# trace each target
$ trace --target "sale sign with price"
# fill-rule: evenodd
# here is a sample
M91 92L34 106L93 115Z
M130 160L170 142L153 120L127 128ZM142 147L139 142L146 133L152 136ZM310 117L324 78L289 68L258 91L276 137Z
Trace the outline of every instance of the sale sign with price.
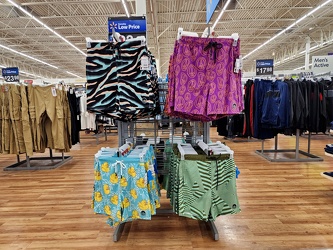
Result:
M256 75L273 75L274 64L274 60L272 59L266 59L264 60L256 60Z
M2 71L2 75L5 81L8 82L18 82L19 80L19 71L18 67L14 67L10 68L3 68Z

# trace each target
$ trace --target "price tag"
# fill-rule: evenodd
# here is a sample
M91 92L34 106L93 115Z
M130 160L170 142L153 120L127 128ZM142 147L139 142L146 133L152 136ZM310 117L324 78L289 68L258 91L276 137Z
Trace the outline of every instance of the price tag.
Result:
M142 56L141 59L141 65L140 69L143 70L150 70L150 66L149 59L147 56Z
M272 75L273 73L273 67L260 67L262 68L257 68L256 71L256 75Z
M273 75L274 63L273 59L267 59L263 60L256 60L256 75Z
M17 75L7 75L9 76L4 76L5 83L6 82L18 82L19 80L19 76Z
M56 97L57 95L56 88L54 87L52 87L51 90L53 96Z

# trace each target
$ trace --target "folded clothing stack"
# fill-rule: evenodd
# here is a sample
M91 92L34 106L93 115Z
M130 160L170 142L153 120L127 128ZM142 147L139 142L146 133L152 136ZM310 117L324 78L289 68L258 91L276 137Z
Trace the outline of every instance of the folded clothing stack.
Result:
M333 157L333 144L327 144L325 148L324 149L326 153L331 154L332 154Z

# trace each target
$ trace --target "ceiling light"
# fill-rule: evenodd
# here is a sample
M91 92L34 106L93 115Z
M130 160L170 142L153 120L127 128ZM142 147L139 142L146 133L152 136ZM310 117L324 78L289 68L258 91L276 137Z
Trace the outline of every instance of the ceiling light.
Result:
M214 23L212 27L213 31L214 29L221 18L226 9L231 1L232 0L227 0L227 2L225 4L218 17Z
M303 67L305 70L305 66L303 66L299 67L292 70L301 70ZM312 66L312 62L311 64L308 65L311 66Z
M78 51L83 55L86 56L86 54L81 50L73 44L70 42L65 38L56 32L45 24L30 13L19 5L17 4L11 0L6 0L9 2L21 11L33 19L45 28L52 32L54 34L65 42Z
M275 35L255 49L243 57L244 60L246 58L263 47L267 44L275 39L285 32L290 29L303 20L307 17L311 15L329 3L333 0L327 0L322 4L318 6L314 9L300 18L283 30L279 32L279 33Z
M81 77L75 74L68 71L65 72L67 73L74 76L78 78L82 78Z
M122 3L126 13L127 17L130 17L129 10L128 12L127 6L125 0L122 0Z
M331 42L333 42L333 39L330 40L322 43L323 44L316 45L310 48L309 51L313 50L319 47L327 44ZM282 60L284 61L290 59L295 57L297 55L293 55L291 58L289 57L288 57ZM306 50L304 50L300 52L299 55L300 55L306 52ZM279 61L274 64L277 65L283 62Z
M53 68L58 69L58 67L50 64L41 60L40 60L36 58L23 53L10 48L0 44L0 47L6 49L4 50L8 50L14 53L16 53L20 55L36 61L40 63L44 64Z

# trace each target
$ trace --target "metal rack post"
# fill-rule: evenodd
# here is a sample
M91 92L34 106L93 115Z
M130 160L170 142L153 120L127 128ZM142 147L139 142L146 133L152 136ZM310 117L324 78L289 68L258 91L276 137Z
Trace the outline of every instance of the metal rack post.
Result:
M278 136L279 135L275 136L275 149L273 150L264 150L264 139L262 142L262 148L263 149L254 151L259 155L272 162L308 162L319 161L323 161L323 158L320 157L312 154L310 154L310 142L311 138L309 135L308 140L308 152L303 151L299 149L300 137L300 131L298 128L296 131L296 142L295 149L278 149ZM279 158L275 157L280 153L294 153L294 157L292 158L288 157L290 158L285 157ZM300 155L306 156L304 158L300 157ZM274 154L273 158L272 156L271 158L270 154Z

